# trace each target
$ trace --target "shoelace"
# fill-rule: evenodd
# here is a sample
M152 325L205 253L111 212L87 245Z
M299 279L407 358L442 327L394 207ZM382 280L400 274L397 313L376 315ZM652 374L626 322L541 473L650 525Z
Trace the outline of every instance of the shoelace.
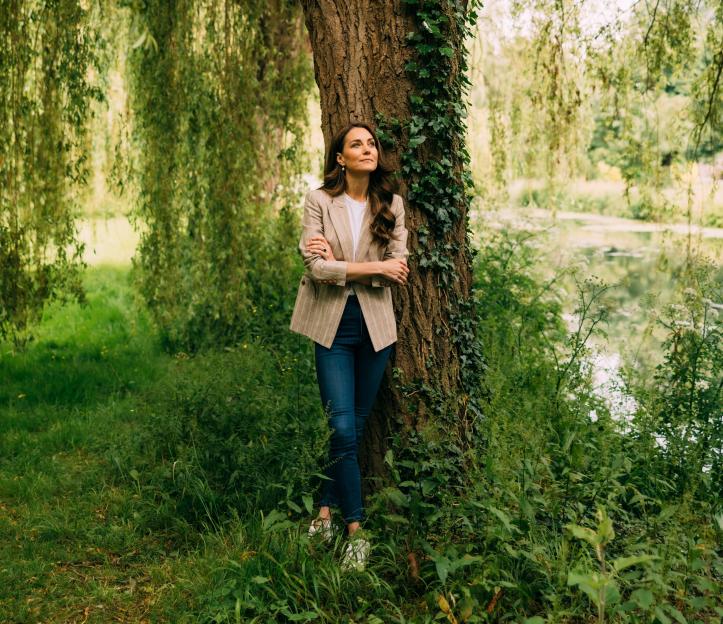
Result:
M309 527L308 534L310 538L314 537L318 534L324 541L330 541L333 537L333 528L331 519L323 518L315 518Z

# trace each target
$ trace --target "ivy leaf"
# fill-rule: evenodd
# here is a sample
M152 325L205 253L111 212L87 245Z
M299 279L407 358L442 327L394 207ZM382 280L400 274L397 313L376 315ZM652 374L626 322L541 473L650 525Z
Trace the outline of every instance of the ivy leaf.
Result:
M443 48L439 48L439 52L444 56L448 57L452 57L454 53L453 49L450 47L441 47Z
M426 141L427 136L423 135L418 135L410 138L409 143L409 147L413 147L412 148L416 147L420 145Z

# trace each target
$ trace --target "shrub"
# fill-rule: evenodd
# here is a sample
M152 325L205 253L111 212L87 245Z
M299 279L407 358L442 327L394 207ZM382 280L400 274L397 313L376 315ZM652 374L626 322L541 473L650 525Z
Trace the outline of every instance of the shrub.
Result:
M192 358L181 356L162 381L138 403L138 417L141 422L141 432L134 440L124 468L146 491L146 496L156 504L162 502L162 514L179 516L193 522L223 518L235 511L242 515L259 509L268 510L281 504L296 511L302 511L296 501L311 489L314 475L320 468L328 437L306 341L298 337L296 351L274 351L259 343L247 343L219 352L205 352Z

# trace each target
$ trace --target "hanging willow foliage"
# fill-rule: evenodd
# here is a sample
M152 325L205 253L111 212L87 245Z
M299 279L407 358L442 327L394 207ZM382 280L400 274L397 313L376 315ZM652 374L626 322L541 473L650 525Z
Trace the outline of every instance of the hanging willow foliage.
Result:
M139 199L133 216L141 226L140 248L134 264L140 287L161 328L167 348L194 350L206 343L232 342L247 330L258 301L284 300L272 291L288 288L288 273L294 266L276 246L293 248L296 229L289 210L279 210L279 205L289 201L289 183L300 171L299 151L306 129L306 104L313 78L308 54L302 49L303 28L298 7L292 1L230 0L179 1L149 0L132 3L131 50L129 58L131 105L139 162Z
M590 18L591 6L571 0L514 0L510 4L512 15L522 25L515 38L504 38L499 50L486 55L483 75L489 120L491 162L487 169L501 187L508 178L524 177L545 178L551 184L567 184L572 176L595 176L594 164L601 160L618 168L627 186L637 185L656 189L666 182L668 164L710 158L720 149L722 137L720 115L723 93L723 5L717 0L676 0L635 3L616 16L611 9L607 18L593 25Z
M84 3L70 0L0 0L0 339L12 338L19 347L29 338L28 329L41 313L46 302L51 298L83 297L80 279L83 246L78 242L75 224L78 188L86 179L86 122L90 113L90 100L102 100L103 95L88 79L96 63L95 52L100 46L98 32L92 25L92 16Z

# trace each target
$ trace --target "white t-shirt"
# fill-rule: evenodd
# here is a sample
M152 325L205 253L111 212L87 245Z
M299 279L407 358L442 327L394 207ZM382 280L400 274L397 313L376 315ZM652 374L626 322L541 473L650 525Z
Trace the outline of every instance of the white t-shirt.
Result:
M356 260L356 254L360 237L362 220L367 207L367 201L360 202L352 198L344 192L343 196L348 213L351 227L353 244L353 253L354 255L352 260ZM347 290L352 294L354 291L353 285L349 285Z
M348 212L352 231L354 259L356 259L356 253L360 236L361 226L365 210L367 205L366 201L360 202L353 199L344 192L344 199Z

